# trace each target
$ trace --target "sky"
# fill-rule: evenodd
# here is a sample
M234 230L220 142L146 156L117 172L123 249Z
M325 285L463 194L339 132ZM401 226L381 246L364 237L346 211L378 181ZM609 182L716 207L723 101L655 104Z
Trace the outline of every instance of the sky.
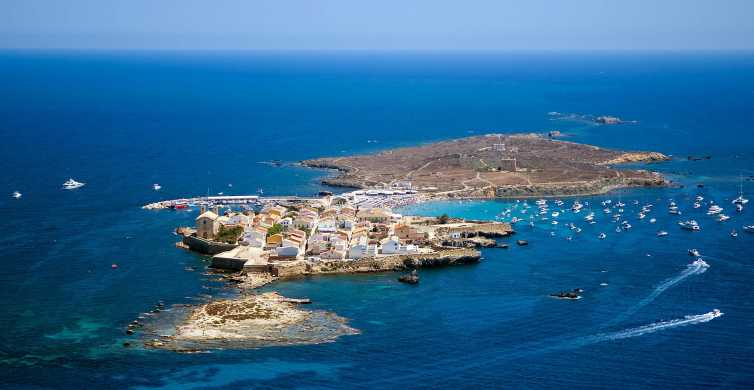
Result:
M597 50L754 50L754 0L390 0L370 1L348 0L126 0L0 0L0 48L75 49L278 50Z

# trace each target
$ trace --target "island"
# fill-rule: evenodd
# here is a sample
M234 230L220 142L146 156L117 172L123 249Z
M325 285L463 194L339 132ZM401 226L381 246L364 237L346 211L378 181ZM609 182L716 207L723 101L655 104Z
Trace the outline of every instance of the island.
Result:
M454 197L473 198L562 196L600 194L617 188L636 186L662 186L669 183L658 173L640 169L616 169L616 164L666 161L669 157L657 152L627 152L553 139L546 134L490 134L427 144L420 146L388 150L373 154L312 159L301 162L303 166L338 170L337 174L322 181L326 185L367 189L410 189L420 192L433 199Z
M642 169L617 169L620 164L664 161L669 157L657 152L620 151L553 139L547 134L490 134L385 151L367 155L306 160L304 166L337 169L337 175L324 180L327 184L358 188L352 191L336 194L325 190L312 197L287 196L263 197L257 195L213 196L162 201L143 206L149 210L170 209L198 211L193 225L177 227L176 234L182 238L175 246L205 255L208 261L208 269L238 293L237 298L210 299L203 304L176 306L167 311L162 303L132 322L125 331L128 336L142 334L144 346L185 352L233 346L237 348L329 342L343 335L357 334L346 319L329 312L303 309L297 306L310 301L305 297L287 298L272 292L260 293L258 289L278 280L342 274L385 272L404 273L395 281L416 285L419 281L417 270L424 268L475 264L482 259L480 248L509 248L508 244L497 240L515 234L513 227L521 219L513 218L509 222L461 219L446 215L430 216L403 215L395 209L406 204L449 198L541 197L595 194L622 187L667 185L667 181L660 174ZM518 246L526 246L529 241L517 239ZM572 299L572 293L552 295ZM577 210L582 205L575 199L572 209Z

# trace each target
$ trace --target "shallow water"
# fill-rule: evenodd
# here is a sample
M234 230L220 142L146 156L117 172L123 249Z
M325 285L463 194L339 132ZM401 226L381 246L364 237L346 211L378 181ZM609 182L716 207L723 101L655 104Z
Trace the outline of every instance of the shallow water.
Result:
M445 55L276 55L164 53L77 53L1 52L0 57L0 132L3 136L0 182L8 196L0 199L6 229L0 240L5 255L0 276L0 374L6 387L279 388L405 387L410 388L506 387L749 387L754 379L753 323L754 236L741 231L741 225L754 223L751 205L738 215L729 204L739 189L739 175L754 175L754 57L748 54L650 55L472 55L461 58ZM287 296L312 298L314 308L338 313L363 333L326 344L189 354L123 348L125 325L163 299L167 305L199 302L230 293L204 273L205 258L175 248L174 227L193 223L194 212L147 212L138 207L153 200L210 193L312 194L323 188L316 182L325 172L289 166L278 168L257 162L344 154L495 131L541 131L555 128L569 134L569 140L625 149L650 149L678 156L674 162L650 166L671 175L683 188L627 190L580 200L595 206L605 199L622 199L633 229L619 233L596 206L597 225L584 224L582 213L563 212L557 225L519 223L509 249L485 249L478 265L422 270L419 286L400 285L395 274L314 277L267 286ZM409 207L401 212L492 219L516 202L504 201L428 203ZM547 111L616 115L640 122L607 128L576 121L551 121ZM733 218L721 225L690 206L697 192L720 203ZM716 307L726 314L715 320L645 332L640 327L709 312ZM699 234L680 230L666 208L670 198L679 203L685 219L695 217L703 227ZM710 269L673 282L693 260L686 250L699 248ZM583 300L569 301L548 298L549 293L583 287ZM633 201L654 204L654 212L639 222ZM72 192L59 189L70 176L88 185ZM591 343L592 336L634 334ZM685 161L689 154L713 156L711 160ZM583 231L576 235L564 225L577 223ZM514 239L528 239L530 246L517 247ZM746 180L743 190L754 194L754 185ZM671 234L663 239L654 234L662 228ZM16 189L24 194L18 201L9 196ZM161 183L163 191L152 192L152 183ZM735 240L728 235L734 227L740 232Z

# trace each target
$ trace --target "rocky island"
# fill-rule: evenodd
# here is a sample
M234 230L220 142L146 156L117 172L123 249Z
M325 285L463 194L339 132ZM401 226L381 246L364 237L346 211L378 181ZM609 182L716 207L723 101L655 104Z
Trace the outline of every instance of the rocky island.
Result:
M657 173L645 170L629 169L616 169L613 165L625 163L668 161L668 156L655 152L627 152L553 139L539 134L489 134L428 144L420 146L388 150L374 154L340 157L321 158L302 161L303 166L335 169L339 171L337 175L323 180L323 184L364 189L411 188L435 198L452 197L492 198L497 197L552 196L585 195L603 193L616 188L635 186L661 186L667 184L666 179Z
M159 322L147 324L144 334L146 347L171 350L179 352L190 352L226 348L258 348L263 346L313 344L333 341L338 337L344 335L358 334L358 330L347 325L346 319L325 311L307 310L296 307L303 301L286 298L274 292L245 296L240 298L214 301L195 307L183 307L190 312L184 315L176 327L171 321L166 329L160 329Z

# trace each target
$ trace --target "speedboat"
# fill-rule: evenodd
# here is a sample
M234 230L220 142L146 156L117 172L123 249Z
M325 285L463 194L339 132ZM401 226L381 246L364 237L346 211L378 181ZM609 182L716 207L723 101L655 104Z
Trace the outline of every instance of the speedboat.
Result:
M688 252L690 256L697 257L697 258L701 256L699 251L696 249L689 249Z
M15 191L12 193L12 197L16 199L18 199L22 197L22 195L19 191Z
M657 236L660 237L667 236L669 233L666 231L662 230L658 232L657 231Z
M721 316L724 314L718 309L714 309L711 313L712 318L716 318Z
M76 181L72 178L70 178L70 179L63 183L63 188L67 190L71 190L79 188L84 186L85 184L86 183Z
M602 233L600 233L598 237L600 239L605 239L607 236L604 232Z
M693 231L698 231L700 230L700 226L698 224L695 220L687 220L689 221L678 222L679 226L683 229Z
M154 185L153 183L153 189L156 191L158 191L162 188L159 184L155 183Z

